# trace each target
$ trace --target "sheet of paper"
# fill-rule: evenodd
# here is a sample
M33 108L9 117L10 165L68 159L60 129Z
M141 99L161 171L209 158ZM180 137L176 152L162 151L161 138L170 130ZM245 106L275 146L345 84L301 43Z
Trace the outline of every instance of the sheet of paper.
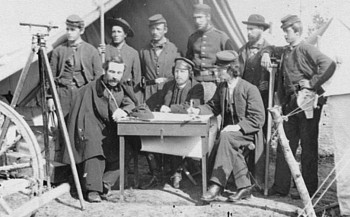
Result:
M142 147L141 151L153 152L181 156L185 156L195 158L202 158L202 144L201 137L197 136L198 137L182 136L166 136L161 140L160 136L141 136ZM209 154L213 147L217 132L218 128L217 119L213 116L210 121L211 121L209 132L209 141L208 148Z

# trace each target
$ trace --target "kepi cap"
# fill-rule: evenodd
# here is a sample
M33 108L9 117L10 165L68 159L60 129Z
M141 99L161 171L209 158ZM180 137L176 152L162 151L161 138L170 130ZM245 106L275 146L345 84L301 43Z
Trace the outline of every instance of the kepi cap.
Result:
M251 25L262 26L264 29L265 30L269 28L271 24L265 23L265 18L261 15L257 14L253 14L248 17L248 21L242 21L243 24Z
M192 13L197 14L211 14L211 7L209 5L205 4L197 4L195 5L194 6L194 12Z
M133 30L127 21L121 18L110 18L113 20L113 24L114 26L118 26L122 27L124 31L127 35L128 37L132 37L134 36L134 32Z
M300 18L296 15L288 15L286 16L281 19L281 24L282 22L281 28L284 29L294 24L294 23L301 22Z
M190 60L184 57L179 57L175 59L175 65L177 62L181 62L180 61L186 64L190 67L191 67L192 70L195 66L195 64Z
M84 27L84 23L83 19L81 19L78 15L74 14L69 16L68 16L66 20L66 25L75 27L82 28Z
M167 23L165 19L162 14L156 14L148 18L149 22L149 26L151 26L157 24L163 23L165 24Z
M220 51L216 53L216 59L217 57L216 64L216 65L220 66L221 65L227 65L234 62L238 62L238 55L236 51L230 50L223 50L225 51Z

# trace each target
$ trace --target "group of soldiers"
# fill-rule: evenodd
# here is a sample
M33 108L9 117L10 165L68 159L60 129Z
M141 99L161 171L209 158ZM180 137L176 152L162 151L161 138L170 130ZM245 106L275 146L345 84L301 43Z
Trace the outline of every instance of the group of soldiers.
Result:
M81 36L84 32L84 21L77 15L69 16L66 21L67 27L67 42L54 49L51 58L51 65L66 120L75 158L80 170L82 185L88 201L99 202L107 196L118 177L118 136L116 131L117 121L131 114L141 106L146 107L153 111L196 114L211 114L222 117L218 136L209 188L202 196L202 201L214 201L225 188L232 173L238 191L227 199L234 202L251 197L253 187L245 158L240 150L250 144L255 144L255 167L249 168L254 174L263 171L264 133L266 137L266 120L271 64L271 57L280 59L279 70L276 81L276 103L282 106L283 114L287 114L301 106L297 96L303 95L308 99L322 95L321 85L331 77L335 69L335 63L316 48L302 41L302 21L295 15L289 15L281 19L282 26L288 46L280 47L271 46L262 35L270 26L260 14L252 14L242 23L247 24L248 42L236 52L232 41L226 33L215 28L211 22L211 8L205 4L194 5L193 18L196 30L188 39L186 57L181 57L177 47L164 35L168 32L167 20L159 13L149 17L149 31L152 39L148 45L139 52L127 44L125 38L134 36L134 32L128 22L121 18L113 19L112 34L112 42L106 46L101 46L97 49L82 40ZM318 186L317 168L318 130L322 100L318 100L318 107L312 107L311 111L299 113L290 117L283 125L294 155L299 144L302 148L301 164L303 177L310 195L314 193ZM275 179L273 186L269 190L269 195L287 196L290 188L291 175L280 146L278 146ZM170 161L172 165L172 185L176 188L180 188L182 160L175 157ZM100 54L105 54L106 61L102 66ZM54 109L53 102L49 99L49 108ZM64 157L63 161L69 163L68 157Z

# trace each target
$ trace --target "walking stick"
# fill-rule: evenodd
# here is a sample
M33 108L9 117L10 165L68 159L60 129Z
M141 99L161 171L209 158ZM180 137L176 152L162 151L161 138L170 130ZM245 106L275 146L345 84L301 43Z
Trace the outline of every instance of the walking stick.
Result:
M268 112L267 128L266 143L266 151L265 166L265 170L264 195L267 196L268 194L268 188L269 168L269 156L271 140L272 122L272 118L270 112ZM268 103L268 108L272 108L273 101L274 87L275 73L277 69L277 65L275 64L274 63L270 69L268 70L270 74L269 79L269 84Z
M104 0L101 0L100 3L100 30L101 40L101 44L104 48L105 46L105 40L104 23ZM104 50L101 54L101 59L103 64L105 61L105 52Z

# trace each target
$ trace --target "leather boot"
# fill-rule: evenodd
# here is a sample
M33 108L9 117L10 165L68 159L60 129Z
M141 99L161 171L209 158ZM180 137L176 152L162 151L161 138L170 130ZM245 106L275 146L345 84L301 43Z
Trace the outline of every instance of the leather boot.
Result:
M229 196L228 201L235 202L241 200L250 198L252 194L251 192L254 186L255 185L251 185L251 186L244 188L239 189L236 194Z
M207 192L202 195L201 200L209 202L212 201L216 200L217 198L220 194L222 190L222 187L217 184L213 183L209 188Z

